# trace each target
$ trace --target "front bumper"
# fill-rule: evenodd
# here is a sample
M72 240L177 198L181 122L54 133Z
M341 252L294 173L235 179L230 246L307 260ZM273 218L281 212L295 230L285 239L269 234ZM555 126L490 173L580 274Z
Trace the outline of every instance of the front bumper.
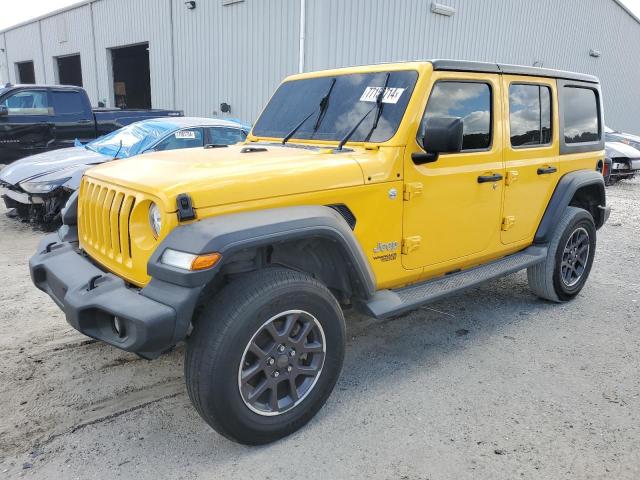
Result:
M0 187L0 195L5 201L6 206L9 208L13 208L16 203L26 205L40 205L44 204L44 200L42 197L31 195L30 194L2 187ZM11 203L11 207L9 206Z
M163 282L153 282L142 290L131 288L120 278L99 268L77 250L74 244L61 241L58 234L54 233L44 238L29 263L31 278L36 287L47 293L64 312L68 323L82 333L124 350L136 353L146 358L154 358L186 336L186 328L175 328L179 325L189 324L201 289L191 289ZM120 332L116 330L115 321L116 317L119 321Z

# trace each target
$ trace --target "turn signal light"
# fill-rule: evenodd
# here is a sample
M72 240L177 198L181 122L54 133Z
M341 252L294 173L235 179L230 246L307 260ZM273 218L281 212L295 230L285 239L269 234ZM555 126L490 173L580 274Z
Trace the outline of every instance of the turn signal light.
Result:
M183 252L167 248L164 252L160 260L163 264L184 270L190 271L203 270L212 267L221 259L221 253L197 254Z
M196 256L193 260L191 264L191 270L195 270L194 271L207 269L213 266L218 262L221 257L220 253L209 253L211 254L200 255Z

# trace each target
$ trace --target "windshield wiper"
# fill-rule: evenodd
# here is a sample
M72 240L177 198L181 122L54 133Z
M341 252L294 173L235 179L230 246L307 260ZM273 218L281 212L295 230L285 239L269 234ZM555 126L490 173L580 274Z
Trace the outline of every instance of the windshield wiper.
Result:
M120 140L119 145L119 147L112 159L113 160L117 159L118 156L122 148L123 143L122 140Z
M336 82L336 78L333 78L329 89L327 93L321 100L318 107L315 109L293 128L283 139L281 143L284 146L288 140L293 137L298 130L302 127L303 124L319 110L318 118L315 125L312 133L316 132L326 112L328 105L328 101L334 86Z
M365 114L347 134L343 138L338 145L336 149L338 151L342 150L343 147L346 143L357 130L372 111L377 110L376 117L373 126L365 140L367 141L377 126L379 118L382 112L382 108L383 104L382 100L388 84L390 73L387 73L384 85L381 89L376 98L375 105L369 110Z
M315 133L318 129L325 115L328 108L329 100L331 94L336 82L336 78L333 78L329 89L326 95L321 99L319 107L320 111L312 133Z
M375 129L377 128L379 120L382 114L383 108L384 108L383 97L387 87L390 76L390 73L387 73L384 86L376 99L376 104L377 110L375 119L371 129L365 138L365 142L369 141Z

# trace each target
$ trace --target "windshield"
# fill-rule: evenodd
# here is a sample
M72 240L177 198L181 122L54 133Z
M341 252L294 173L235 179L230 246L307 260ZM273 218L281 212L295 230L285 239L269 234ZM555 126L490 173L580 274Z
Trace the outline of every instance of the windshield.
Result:
M377 98L389 75L382 102L383 106L377 126L369 138L369 142L383 142L388 140L396 133L414 88L418 75L416 71L394 71L372 73L340 75L333 77L323 77L288 81L282 84L275 93L258 120L252 132L257 137L283 138L295 128L307 115L311 117L295 132L294 139L311 139L333 141L340 141L376 103ZM376 119L373 113L365 119L349 140L354 142L364 141L371 131ZM320 107L320 103L330 90L330 94L324 111ZM335 77L335 85L331 88Z
M114 156L117 154L117 158L126 158L142 152L160 138L164 137L168 133L175 129L175 125L151 121L153 122L138 122L124 127L99 138L87 144L86 148L105 155ZM120 148L120 142L122 142L122 146Z

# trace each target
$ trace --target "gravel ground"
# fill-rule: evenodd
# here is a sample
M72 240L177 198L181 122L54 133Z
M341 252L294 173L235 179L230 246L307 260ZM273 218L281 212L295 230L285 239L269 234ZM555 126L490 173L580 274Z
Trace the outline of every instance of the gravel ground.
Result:
M537 300L529 292L522 272L391 320L379 322L354 314L347 315L349 340L343 373L326 406L305 428L286 439L265 447L242 447L219 436L204 423L191 406L182 380L183 347L151 363L89 339L69 328L54 303L31 285L26 265L42 233L7 218L0 209L0 394L0 478L185 478L289 478L293 478L472 479L636 479L640 477L640 327L638 323L640 308L640 181L630 181L608 188L612 217L599 235L598 252L590 280L580 296L569 304L555 305Z

